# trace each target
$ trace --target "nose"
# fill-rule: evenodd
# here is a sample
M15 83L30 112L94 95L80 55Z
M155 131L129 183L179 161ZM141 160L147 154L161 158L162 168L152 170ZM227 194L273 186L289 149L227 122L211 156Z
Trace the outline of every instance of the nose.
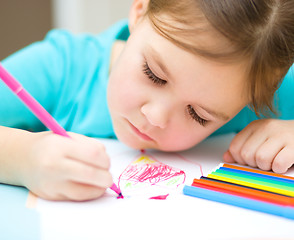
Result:
M170 107L160 103L146 103L148 104L144 104L141 108L141 111L151 125L164 129L167 125L170 117Z

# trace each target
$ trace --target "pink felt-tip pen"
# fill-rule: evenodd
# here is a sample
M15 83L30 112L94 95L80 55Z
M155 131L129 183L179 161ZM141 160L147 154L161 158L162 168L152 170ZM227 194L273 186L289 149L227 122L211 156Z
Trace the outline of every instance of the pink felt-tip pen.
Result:
M67 133L50 114L31 96L23 87L0 63L0 77L6 85L10 88L12 92L16 94L19 98L34 114L46 127L56 134L66 137L70 137ZM113 185L109 188L111 189L118 194L118 198L122 198L123 197L119 188L113 183Z
M118 194L117 198L119 199L119 198L123 199L124 197L122 194L120 189L114 184L109 188Z

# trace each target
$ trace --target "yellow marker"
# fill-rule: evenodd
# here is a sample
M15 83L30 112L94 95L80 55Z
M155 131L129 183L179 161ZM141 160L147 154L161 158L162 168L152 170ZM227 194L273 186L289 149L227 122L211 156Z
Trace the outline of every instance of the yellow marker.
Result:
M213 175L214 174L209 174L208 177L210 178L219 180L231 183L233 183L245 186L254 188L263 190L268 191L285 195L289 196L294 197L294 192L289 190L282 189L274 187L266 186L260 184L252 183L244 181L233 179L225 177Z

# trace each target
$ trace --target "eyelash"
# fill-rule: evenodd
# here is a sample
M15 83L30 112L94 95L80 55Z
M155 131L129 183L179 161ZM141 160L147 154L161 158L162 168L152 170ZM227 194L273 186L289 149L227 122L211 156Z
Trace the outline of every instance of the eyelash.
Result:
M146 61L143 65L143 73L154 83L161 86L161 85L165 85L167 82L167 81L162 79L158 77L153 73L149 67L147 62Z
M161 86L166 84L167 82L168 81L159 78L155 75L149 67L147 62L146 61L143 65L143 73L154 83ZM189 115L193 120L197 121L200 125L205 126L208 121L200 117L195 111L191 105L188 105L187 107Z
M189 115L193 120L197 121L200 125L205 126L208 121L200 117L195 111L191 105L188 105L187 107Z

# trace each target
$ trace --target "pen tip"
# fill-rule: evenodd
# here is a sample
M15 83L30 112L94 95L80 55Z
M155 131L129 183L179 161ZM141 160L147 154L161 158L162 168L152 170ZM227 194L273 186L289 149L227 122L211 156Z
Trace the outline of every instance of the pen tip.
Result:
M123 199L124 197L121 192L120 192L118 196L117 195L117 199Z

